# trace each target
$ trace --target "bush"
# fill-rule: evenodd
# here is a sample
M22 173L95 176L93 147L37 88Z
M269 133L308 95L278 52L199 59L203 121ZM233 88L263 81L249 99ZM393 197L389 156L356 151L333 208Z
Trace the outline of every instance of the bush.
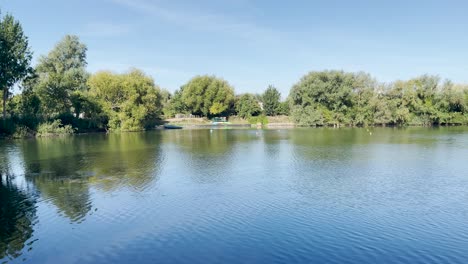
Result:
M24 117L13 116L4 120L0 120L0 136L10 138L24 138L33 137L35 133L35 123L37 123L40 118Z
M36 136L39 137L58 136L69 135L74 133L74 130L71 125L67 125L63 126L60 120L54 120L56 121L44 123L39 125L38 127Z
M7 120L0 120L0 134L3 136L8 136L13 134L15 130L15 121L10 118L5 119Z
M315 109L311 106L307 106L303 108L297 106L293 108L292 113L292 118L297 125L302 126L323 126L325 123L325 119L323 111L320 111L320 109Z
M266 116L262 115L260 116L250 117L248 120L250 124L259 124L259 123L263 125L264 125L268 124L268 120Z
M449 118L449 122L447 122L447 123L455 125L467 125L468 123L468 114L456 113L452 113Z
M409 120L409 125L414 126L431 126L434 124L429 116L419 116L412 114L411 113L410 122Z
M286 116L290 115L290 108L289 101L283 101L285 102L280 102L278 110L278 115L282 115Z
M29 138L34 137L35 134L34 131L33 131L26 126L17 126L14 132L11 137L12 138L16 139Z

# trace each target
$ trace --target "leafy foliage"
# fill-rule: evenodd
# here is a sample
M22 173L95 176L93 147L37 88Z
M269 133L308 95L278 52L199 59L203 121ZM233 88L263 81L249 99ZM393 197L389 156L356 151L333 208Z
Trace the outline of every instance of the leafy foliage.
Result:
M182 97L183 91L182 89L175 91L173 96L170 96L168 101L167 102L164 106L163 112L166 117L174 117L175 115L179 113L183 113L185 114L189 112L187 109L186 105L185 105Z
M250 124L259 124L264 125L268 124L268 120L266 116L265 115L261 115L259 116L253 116L248 118L248 120Z
M290 115L290 105L289 101L285 100L287 101L281 102L280 102L278 110L278 115L286 115L286 116Z
M90 89L89 94L96 98L109 120L108 126L111 130L132 131L142 130L146 127L152 125L152 121L158 119L162 112L162 106L160 90L154 83L153 79L142 72L135 69L127 73L123 74L116 74L109 72L101 72L97 73L90 78L88 82Z
M67 35L60 41L48 55L40 58L36 70L38 77L38 82L36 86L37 93L43 103L43 112L51 116L71 112L72 108L72 96L75 91L86 91L86 82L88 75L85 69L87 64L86 59L87 46L80 42L78 37Z
M33 134L29 128L25 126L17 126L15 129L14 133L12 134L11 138L16 139L30 138L34 136L34 132Z
M52 122L47 122L39 125L36 136L41 137L58 136L69 135L74 133L74 131L71 125L67 125L63 126L60 120L57 119Z
M213 115L218 115L226 112L230 108L234 101L234 89L225 81L212 76L196 76L181 88L181 98L187 110L193 114L206 116Z
M385 86L379 84L367 74L361 73L347 73L340 71L312 72L302 78L300 82L293 87L290 96L293 118L298 124L308 126L337 125L352 125L356 126L377 125L422 125L427 126L445 124L466 124L468 114L466 97L467 89L463 86L456 86L448 81L441 83L440 77L425 75L406 81L398 81Z
M32 53L29 48L28 39L24 34L21 24L10 15L0 17L0 87L3 91L3 119L6 119L6 103L9 95L9 91L13 85L28 75L31 71L30 64L32 57Z
M281 107L280 100L281 95L277 89L271 85L270 85L263 94L262 97L263 107L266 115L269 116L275 116L279 114L281 109L279 108Z
M258 116L261 112L262 111L259 104L255 97L251 94L244 94L239 97L238 98L236 102L236 109L237 115L243 118L249 118L253 116Z

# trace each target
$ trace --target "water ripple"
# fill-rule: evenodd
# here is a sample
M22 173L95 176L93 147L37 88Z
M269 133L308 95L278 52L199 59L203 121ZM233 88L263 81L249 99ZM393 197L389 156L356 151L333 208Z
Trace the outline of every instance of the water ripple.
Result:
M2 172L0 214L0 262L59 263L465 263L468 258L468 231L466 202L468 198L466 168L468 134L423 130L395 130L375 129L372 138L364 130L298 129L294 130L200 130L162 131L124 135L90 135L67 139L42 140L5 144L0 165ZM5 183L5 175L16 175L15 179Z

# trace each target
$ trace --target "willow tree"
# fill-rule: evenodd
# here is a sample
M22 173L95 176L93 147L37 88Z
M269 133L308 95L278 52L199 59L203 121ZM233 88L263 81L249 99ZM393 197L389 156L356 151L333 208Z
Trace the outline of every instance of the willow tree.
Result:
M98 102L107 116L109 121L108 127L112 130L131 131L137 131L142 130L152 125L161 117L162 109L161 93L159 87L154 84L154 80L139 70L134 69L129 72L124 74L117 74L105 71L96 73L89 78L88 83L90 88L89 95L96 98Z
M188 111L189 111L193 114L206 116L213 115L218 115L227 112L233 104L234 100L234 91L227 81L211 76L197 76L190 80L188 83L181 87L182 95L182 99Z
M21 24L8 14L3 17L0 17L0 88L3 89L3 118L5 121L6 115L6 103L8 99L10 89L19 81L28 75L31 71L30 63L32 58L32 53L29 48L28 39L24 34Z

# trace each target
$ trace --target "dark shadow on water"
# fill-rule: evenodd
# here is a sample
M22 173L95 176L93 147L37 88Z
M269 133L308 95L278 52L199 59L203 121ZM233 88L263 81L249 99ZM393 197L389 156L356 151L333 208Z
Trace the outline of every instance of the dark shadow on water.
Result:
M32 242L27 242L32 238L34 230L33 227L36 220L35 198L24 191L17 188L13 182L14 176L2 171L0 181L0 263L4 260L17 258L21 256L25 247L32 248Z

